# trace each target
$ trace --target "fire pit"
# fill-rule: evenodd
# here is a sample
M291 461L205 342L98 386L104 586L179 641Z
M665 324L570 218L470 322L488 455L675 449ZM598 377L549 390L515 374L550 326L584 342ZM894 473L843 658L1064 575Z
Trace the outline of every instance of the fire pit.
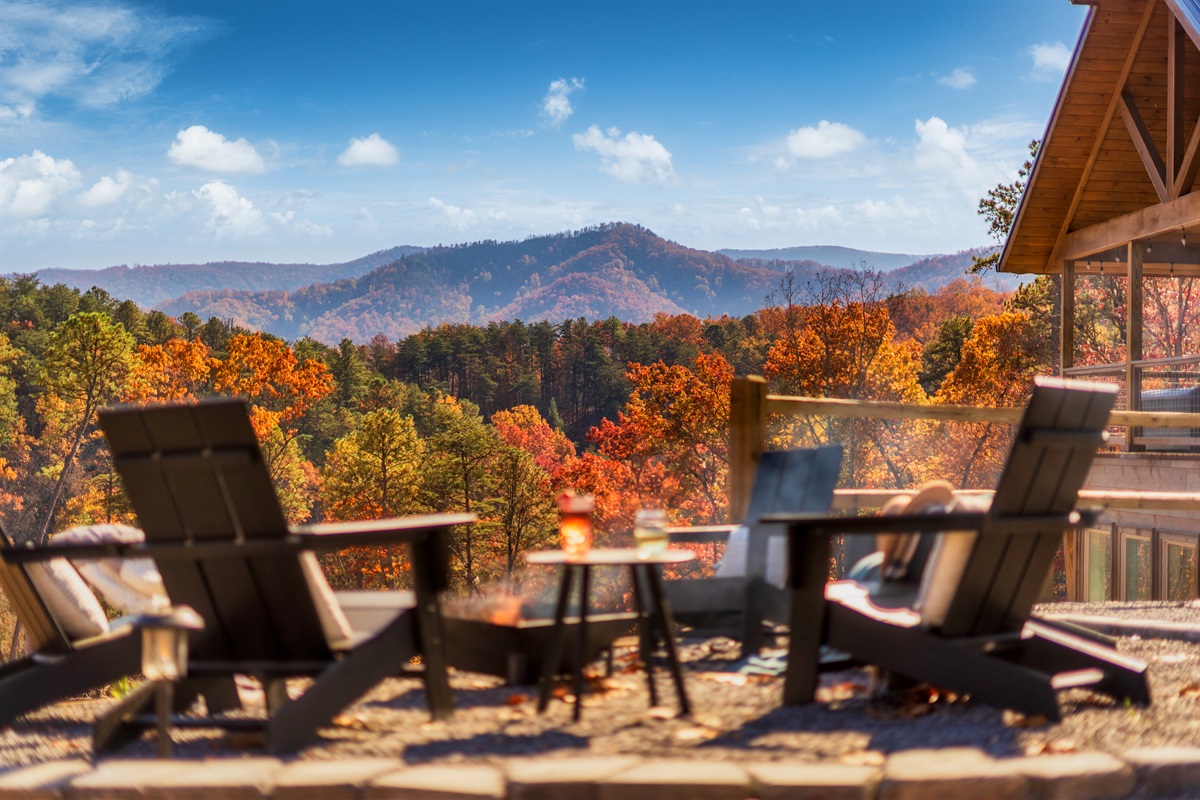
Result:
M543 656L551 641L553 619L519 619L500 622L451 616L452 612L444 618L444 637L448 664L459 669L503 677L509 684L535 684L539 679ZM633 628L636 617L633 613L588 614L588 637L585 657L588 663L596 658L618 638ZM574 646L566 647L558 670L561 674L571 672L575 659ZM566 619L566 641L573 643L578 617Z

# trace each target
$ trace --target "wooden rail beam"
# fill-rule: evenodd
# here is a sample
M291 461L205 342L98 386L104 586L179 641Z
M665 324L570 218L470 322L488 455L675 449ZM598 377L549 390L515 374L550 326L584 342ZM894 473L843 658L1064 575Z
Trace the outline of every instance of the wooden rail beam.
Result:
M938 421L1018 423L1023 412L1021 408L1000 408L935 404L921 405L897 402L767 395L765 405L766 413L884 419L900 419ZM1200 428L1200 413L1127 411L1112 411L1108 424L1115 426L1182 428Z
M1081 506L1092 506L1101 505L1110 509L1137 510L1175 510L1200 512L1200 492L1168 492L1112 490L1104 489L1094 490L1082 489L1078 495ZM915 495L917 490L875 489L840 489L835 491L833 509L838 510L878 509L895 497ZM959 490L954 493L960 495L990 497L995 493L991 490Z

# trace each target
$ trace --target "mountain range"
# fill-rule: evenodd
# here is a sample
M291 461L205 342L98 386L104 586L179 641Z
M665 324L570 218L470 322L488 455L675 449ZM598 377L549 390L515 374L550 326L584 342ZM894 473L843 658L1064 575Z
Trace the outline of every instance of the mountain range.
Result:
M43 269L37 275L44 284L60 282L84 289L97 286L115 296L177 316L191 310L203 319L214 316L291 339L307 336L333 343L345 337L363 343L379 333L394 339L443 323L475 323L520 319L525 321L615 317L632 322L649 321L656 313L742 316L761 309L785 272L793 272L801 286L818 274L864 266L884 271L889 291L918 288L931 292L962 276L974 257L988 250L975 249L947 255L912 256L827 247L712 252L684 247L635 224L613 223L580 230L505 242L485 241L428 248L405 246L377 252L353 261L332 265L223 263L116 267L100 270ZM1016 287L1016 276L989 276L988 285L1002 292Z

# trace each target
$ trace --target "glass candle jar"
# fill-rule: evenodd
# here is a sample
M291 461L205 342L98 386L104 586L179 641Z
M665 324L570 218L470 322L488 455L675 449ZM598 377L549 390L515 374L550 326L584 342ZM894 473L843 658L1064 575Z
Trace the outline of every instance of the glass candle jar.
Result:
M561 545L568 557L577 558L590 551L593 536L592 515L595 504L594 496L588 495L577 495L569 491L556 498L559 512Z

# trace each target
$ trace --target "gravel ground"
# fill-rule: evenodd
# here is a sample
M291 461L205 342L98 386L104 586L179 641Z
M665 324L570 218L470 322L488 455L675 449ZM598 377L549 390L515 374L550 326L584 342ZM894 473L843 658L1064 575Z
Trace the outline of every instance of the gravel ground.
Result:
M936 695L925 689L880 694L868 669L825 675L818 703L798 708L781 708L782 678L729 673L734 650L727 639L683 639L681 652L694 713L689 719L676 715L672 685L664 669L657 673L662 707L649 709L644 673L633 669L633 651L618 651L613 677L592 676L580 723L572 723L569 703L555 701L545 715L536 714L536 690L531 687L506 687L491 677L459 672L451 675L457 711L449 722L431 723L417 679L389 679L341 716L316 744L296 755L303 760L388 755L411 763L502 762L506 757L536 755L544 757L623 754L704 759L813 761L825 759L864 764L881 763L885 753L919 747L970 746L1000 756L1098 750L1118 756L1132 747L1193 746L1200 741L1200 643L1132 636L1119 639L1120 651L1148 661L1153 705L1147 709L1127 707L1081 689L1059 693L1065 720L1055 724ZM9 766L90 754L89 723L110 700L81 699L56 705L0 731L0 765ZM1200 604L1055 604L1046 611L1200 623ZM180 757L237 757L256 744L252 735L195 730L175 733ZM121 751L127 757L153 757L153 739L145 739ZM243 696L254 701L252 684Z

